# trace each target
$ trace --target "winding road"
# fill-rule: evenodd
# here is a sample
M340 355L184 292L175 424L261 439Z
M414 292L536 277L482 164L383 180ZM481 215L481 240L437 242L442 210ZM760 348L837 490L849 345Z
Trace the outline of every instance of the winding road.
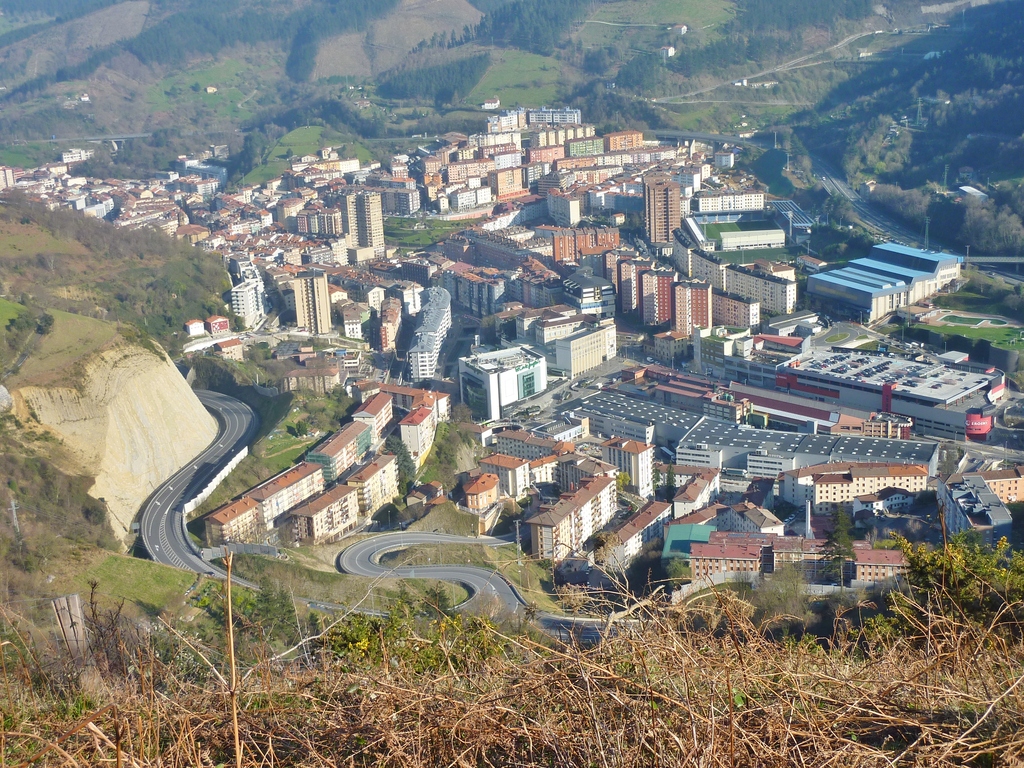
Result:
M145 502L140 513L140 534L143 545L153 561L216 578L225 576L224 572L204 560L186 532L182 505L202 490L236 453L253 440L259 425L259 419L249 406L230 396L198 389L195 394L218 421L218 436L210 446L156 489ZM472 595L466 604L478 603L488 597L494 598L505 613L525 615L529 604L513 586L496 571L474 566L444 565L387 568L379 564L380 555L417 545L446 544L507 545L509 541L491 537L469 538L435 533L404 532L378 536L358 542L339 553L336 564L339 571L365 577L424 578L460 583ZM541 613L535 619L545 631L564 640L575 638L585 642L598 642L603 620L560 616ZM342 606L324 606L335 610Z
M423 578L454 582L463 586L471 595L464 605L470 605L488 597L494 598L507 613L523 615L529 604L514 586L495 571L476 566L450 565L406 566L390 568L380 565L379 560L383 554L418 545L461 544L500 546L510 544L507 540L491 537L462 537L445 534L418 532L403 532L377 536L353 544L339 554L336 563L338 571L370 578L392 577L397 578ZM538 613L535 620L546 632L562 639L576 638L586 642L599 641L604 619L559 616L554 614Z
M218 421L218 435L210 446L157 488L144 503L139 516L141 540L150 557L156 562L210 576L224 576L223 572L204 561L186 533L184 515L182 505L201 491L241 449L253 440L259 425L259 419L249 406L229 396L205 390L196 390L195 394Z

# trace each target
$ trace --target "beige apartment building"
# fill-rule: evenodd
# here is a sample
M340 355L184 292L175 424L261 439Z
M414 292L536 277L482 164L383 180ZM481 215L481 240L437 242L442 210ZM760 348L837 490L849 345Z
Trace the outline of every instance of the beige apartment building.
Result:
M644 178L645 227L648 240L653 243L671 243L674 231L681 226L681 216L680 185L668 176L660 174L650 174Z
M480 467L486 472L496 475L499 479L499 490L501 495L514 499L522 498L530 488L531 462L526 459L498 454L494 454L480 460Z
M295 302L296 324L297 328L306 328L310 333L318 335L330 333L332 329L331 303L326 274L319 270L311 270L298 274L291 282Z
M352 415L353 420L370 426L372 433L373 442L377 442L393 417L392 398L384 393L378 393L360 405Z
M765 312L771 315L791 314L796 310L797 292L797 284L794 269L788 265L758 261L751 265L732 265L727 268L725 278L727 291L749 299L757 300Z
M398 481L397 458L393 455L382 455L369 464L365 468L348 478L347 484L358 489L359 493L359 513L365 516L373 514L386 504L391 502L398 494Z
M267 530L263 522L259 502L249 497L243 497L220 507L205 517L205 533L207 544L212 547L234 542L239 543L254 543L259 542Z
M530 518L527 522L531 530L533 556L558 562L582 552L587 541L613 518L617 508L615 479L607 477L596 477L585 482L579 490Z
M370 448L372 428L363 422L353 422L344 426L325 441L307 453L306 461L319 464L323 467L324 482L329 483L334 482L340 474L356 463Z
M246 494L260 504L262 517L265 529L269 530L276 525L283 514L303 501L323 491L325 486L323 468L319 463L303 462L290 468L253 489Z
M713 294L713 325L745 329L758 327L761 319L761 304L755 299L750 299L736 294L723 292L716 289Z
M355 527L359 517L358 490L348 485L338 485L333 488L313 497L291 511L289 515L295 540L307 542L314 545L332 541Z
M877 493L887 488L899 488L915 495L927 490L928 470L925 465L903 464L836 462L786 471L781 474L779 498L802 509L809 499L812 503L812 511L817 514L824 514L840 509L851 509L855 497Z
M654 495L653 480L654 446L636 441L623 438L612 438L602 444L602 460L616 466L620 471L629 475L631 485L635 486L637 494L646 498Z

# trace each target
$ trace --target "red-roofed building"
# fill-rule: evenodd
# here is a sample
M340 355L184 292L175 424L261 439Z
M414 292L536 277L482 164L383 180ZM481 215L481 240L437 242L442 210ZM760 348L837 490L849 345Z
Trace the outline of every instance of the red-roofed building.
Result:
M466 500L465 506L472 511L479 513L485 511L498 501L499 489L499 479L495 474L483 473L474 479L463 488Z
M372 438L374 442L378 441L393 416L391 397L382 392L372 397L360 405L352 415L353 420L364 423L370 426L372 430Z
M631 485L635 486L637 494L646 498L654 494L653 481L654 446L636 441L623 438L611 438L602 444L602 460L615 465L620 471L629 475Z
M865 583L877 583L890 580L906 573L907 569L907 561L901 550L884 550L861 548L855 548L853 562L853 577L855 581Z
M244 497L224 505L207 515L204 521L207 544L212 547L232 542L245 543L255 543L261 540L267 529L264 525L259 502L249 497Z
M303 462L290 468L253 489L245 495L260 503L263 522L267 530L271 529L285 512L305 500L323 491L324 487L323 466L313 463Z
M230 331L230 321L226 317L214 315L207 318L204 324L207 333L214 335L220 333L225 333Z
M244 360L244 347L241 341L237 339L229 339L215 344L215 352L224 359L238 361Z
M530 473L531 462L526 459L499 454L494 454L480 460L480 466L484 471L496 475L499 479L499 491L501 495L515 499L520 499L526 494L530 486L531 471Z
M358 490L347 485L336 485L335 487L308 500L292 510L288 516L291 523L295 540L316 544L332 541L355 527L359 517Z
M437 423L435 412L429 407L421 406L407 414L399 423L399 431L402 441L408 449L418 469L424 463L434 442L437 428ZM379 396L387 396L383 394Z
M691 546L690 562L693 581L713 581L715 576L751 574L759 574L762 568L763 548L759 543L721 543L709 544L695 543Z

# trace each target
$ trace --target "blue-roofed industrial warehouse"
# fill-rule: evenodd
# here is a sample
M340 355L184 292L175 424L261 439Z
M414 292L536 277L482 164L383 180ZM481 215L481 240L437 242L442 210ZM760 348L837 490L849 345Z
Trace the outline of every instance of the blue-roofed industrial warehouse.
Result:
M853 260L843 267L813 275L808 278L807 293L828 302L839 302L847 306L855 313L863 313L868 321L876 320L899 308L925 299L960 277L962 258L956 255L918 249L892 243L884 243L873 247L867 257Z

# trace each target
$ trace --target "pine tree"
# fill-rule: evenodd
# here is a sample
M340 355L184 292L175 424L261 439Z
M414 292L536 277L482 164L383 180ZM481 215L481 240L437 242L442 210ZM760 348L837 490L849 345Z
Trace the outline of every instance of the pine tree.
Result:
M416 467L407 446L397 435L390 435L385 442L385 449L394 454L397 458L399 478L399 484L404 495L415 478L416 472Z
M847 559L853 557L853 547L852 524L848 515L843 510L838 510L834 517L834 526L827 536L825 545L822 551L825 558L829 564L828 569L837 581L843 580L844 574L844 565Z

